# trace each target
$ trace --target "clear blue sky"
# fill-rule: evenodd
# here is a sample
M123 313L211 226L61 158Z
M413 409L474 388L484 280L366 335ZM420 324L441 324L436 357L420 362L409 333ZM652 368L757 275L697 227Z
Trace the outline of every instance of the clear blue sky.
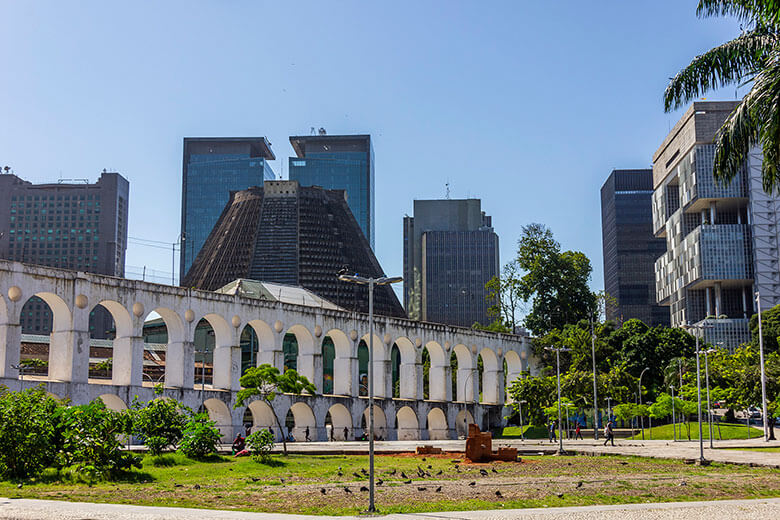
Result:
M449 180L452 198L479 197L500 236L502 264L512 258L521 226L534 221L549 225L564 248L584 251L594 263L593 288L603 287L599 189L612 168L649 167L653 153L679 114L664 114L660 97L669 78L698 54L739 33L734 20L695 18L695 0L563 2L326 1L269 2L251 1L77 2L0 0L0 165L9 164L20 177L36 182L88 177L93 183L103 168L121 172L131 183L129 236L173 243L180 231L182 137L187 136L268 136L278 159L273 165L278 174L292 151L287 136L308 133L310 127L325 127L329 133L371 133L376 155L376 253L387 274L402 273L402 216L412 212L413 198L442 198ZM131 244L126 264L171 272L171 252ZM734 91L712 94L709 99L733 99Z

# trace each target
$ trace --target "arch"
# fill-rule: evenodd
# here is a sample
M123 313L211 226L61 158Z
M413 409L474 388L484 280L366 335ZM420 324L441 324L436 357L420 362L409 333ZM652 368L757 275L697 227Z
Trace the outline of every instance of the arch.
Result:
M453 376L455 389L453 393L453 401L464 402L474 402L474 389L478 381L475 381L474 364L473 358L470 350L464 344L458 344L453 347L451 357L454 356L457 361L456 368L452 368L457 372Z
M333 343L334 349L333 374L333 394L338 395L350 396L353 394L352 383L352 370L351 372L352 361L351 342L345 333L338 329L332 329L327 332L326 336L330 338Z
M206 385L213 386L214 378L214 353L218 343L217 331L209 320L205 316L197 321L193 331L193 386L197 388L205 387Z
M391 394L392 398L400 398L400 387L401 365L401 353L399 347L394 342L390 350L390 372Z
M151 384L155 383L164 377L165 387L192 387L194 383L194 357L193 346L185 344L184 324L182 319L178 313L168 308L158 307L148 313L144 320L142 335L144 343L144 356L148 361L153 359L154 363L145 363L142 376L144 382ZM165 345L164 349L160 350L160 345Z
M406 337L398 337L393 345L400 351L399 389L400 399L418 399L418 378L419 368L415 346L410 339Z
M427 388L428 392L423 392L428 394L427 399L434 401L447 401L446 369L449 365L449 361L442 346L438 343L434 341L430 341L425 344L424 350L428 353L429 363L427 378L424 373L424 386L427 382Z
M129 377L116 381L114 377L115 373L130 376L133 367L131 335L132 337L132 324L128 313L120 303L113 301L103 300L92 307L89 313L90 362L88 370L90 379L110 379L113 384L123 385L131 384ZM114 370L116 363L121 365L118 370ZM142 357L142 352L138 352L138 356Z
M368 396L368 367L369 357L367 344L361 339L359 342L357 351L358 377L358 396Z
M386 417L383 410L376 404L374 406L374 434L375 440L387 440L387 424ZM368 432L368 420L369 410L367 406L362 415L361 422L361 428L366 435Z
M397 434L397 440L419 440L420 436L419 423L416 413L408 406L404 406L398 410L396 414Z
M459 411L456 417L456 422L455 427L458 438L467 436L468 432L468 424L472 424L475 423L474 419L472 415L469 411L464 409L464 410Z
M52 332L65 331L70 329L72 321L72 317L70 309L64 300L56 294L47 292L38 292L32 296L34 296L39 298L47 304L52 313Z
M332 339L328 336L325 336L322 341L321 347L322 355L322 364L323 368L322 372L321 390L322 394L331 395L334 393L334 376L335 354L335 346Z
M222 435L222 442L232 442L232 417L228 406L221 400L214 398L210 398L203 403L210 419L216 422L216 426L220 431Z
M303 402L295 402L290 409L293 416L294 422L294 426L291 432L296 441L306 441L306 429L308 426L310 440L316 440L316 420L313 412L309 405Z
M337 403L328 408L328 414L330 417L331 434L328 435L327 439L340 440L344 441L349 439L349 434L353 429L351 414L344 404ZM344 434L345 427L347 430L347 435Z
M504 361L506 365L506 376L505 383L508 388L516 379L521 378L522 372L522 359L518 353L510 350L505 353L504 357Z
M480 383L482 385L481 392L481 402L486 403L498 403L499 399L499 387L498 383L499 379L498 374L499 368L498 359L495 353L492 349L485 347L479 352L479 356L482 360L483 365Z
M374 334L373 339L373 372L374 382L373 384L374 396L380 398L386 397L387 366L389 361L388 350L381 338ZM367 352L369 340L369 334L365 334L361 339L359 343L364 344Z
M440 408L434 407L427 413L427 423L428 435L430 440L443 440L449 438L449 432L446 417L444 413Z
M42 335L49 335L46 376L51 379L86 382L88 377L88 351L81 360L73 359L75 353L72 347L72 339L69 333L73 328L71 310L63 299L56 294L44 291L35 293L28 298L21 307L19 318L22 333ZM18 359L21 360L21 345L18 345L20 350Z
M251 413L252 421L251 431L253 432L264 429L270 429L273 433L276 440L281 442L283 432L280 432L272 409L265 401L258 400L250 402L247 408Z
M99 397L108 409L114 411L123 411L127 409L126 403L118 396L114 394L103 394L99 396Z
M314 338L310 331L304 326L299 324L295 324L289 328L285 336L284 343L291 344L291 339L288 335L294 335L295 341L295 370L315 385L319 385L321 379L315 376L315 345ZM287 356L285 356L285 363L287 363Z

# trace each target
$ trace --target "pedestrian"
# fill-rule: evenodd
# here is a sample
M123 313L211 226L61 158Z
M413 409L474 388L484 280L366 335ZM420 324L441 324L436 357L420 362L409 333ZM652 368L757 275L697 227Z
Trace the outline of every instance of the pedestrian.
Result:
M614 440L613 425L611 420L607 422L607 423L604 429L604 433L605 437L604 446L606 446L608 442L611 442L611 445L614 446Z
M577 422L575 430L575 440L577 439L584 440L582 435L581 432L581 425Z
M553 420L552 420L549 425L549 442L552 442L551 443L556 441L555 425L555 421Z
M333 442L334 440L334 428L331 424L330 433L330 441Z
M310 430L308 425L305 430L305 441L308 442L310 441Z
M344 434L344 441L348 441L348 427L345 427L343 432Z

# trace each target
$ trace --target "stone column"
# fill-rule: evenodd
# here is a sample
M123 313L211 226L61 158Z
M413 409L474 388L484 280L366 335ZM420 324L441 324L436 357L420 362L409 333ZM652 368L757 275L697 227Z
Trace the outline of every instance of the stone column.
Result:
M89 367L89 330L88 326L89 310L74 309L69 329L55 331L51 333L49 353L49 379L79 383L87 383Z
M177 388L194 388L194 342L190 341L179 341L168 343L166 351L165 386Z
M21 327L19 323L14 323L8 322L0 325L0 378L16 378L19 374L17 369L12 368L12 365L18 365L20 361L21 337ZM18 322L18 315L16 317Z
M239 380L241 371L241 349L240 345L225 345L223 346L216 346L213 353L213 388L223 390L240 390Z
M123 386L141 386L143 379L143 354L144 346L143 337L137 336L125 336L127 337L116 338L113 343L112 380L112 384Z
M404 363L402 362L400 366L400 371L399 375L400 383L400 397L403 399L420 399L418 389L420 381L418 378L418 365L414 363Z

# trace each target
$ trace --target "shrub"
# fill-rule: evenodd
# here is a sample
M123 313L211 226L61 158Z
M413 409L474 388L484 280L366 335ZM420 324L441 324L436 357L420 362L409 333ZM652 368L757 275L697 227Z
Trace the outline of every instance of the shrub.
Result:
M138 401L134 400L132 408L132 433L138 436L147 447L153 456L159 455L170 447L175 445L181 440L184 428L190 411L178 402L168 399L158 398L151 401L145 406L140 405Z
M269 460L271 451L274 445L274 435L269 430L263 429L250 434L246 439L246 445L250 448L253 458L257 461L265 462Z
M107 478L135 466L140 468L140 458L130 453L123 452L118 436L130 433L132 425L128 414L110 411L100 399L85 405L63 408L59 415L57 444L59 449L56 458L57 465L61 467L72 466L74 472L81 474L89 481Z
M221 437L220 431L215 426L215 421L211 421L206 413L200 413L190 418L183 430L182 438L178 450L188 457L195 458L202 458L217 451L217 446Z
M7 478L23 478L37 475L41 470L53 462L56 451L54 442L58 415L62 407L61 403L47 395L42 386L20 392L0 392L0 475Z

